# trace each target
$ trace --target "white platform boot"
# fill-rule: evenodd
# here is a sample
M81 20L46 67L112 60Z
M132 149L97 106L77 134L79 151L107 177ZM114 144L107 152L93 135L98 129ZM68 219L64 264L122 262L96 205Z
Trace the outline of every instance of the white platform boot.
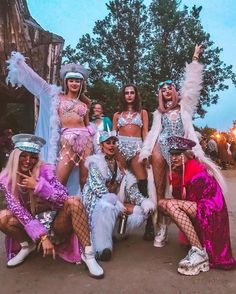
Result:
M209 271L209 258L207 253L205 249L200 249L196 246L192 246L192 247L189 251L186 257L179 262L178 268L178 272L184 275L198 275L201 271L205 272Z
M165 246L168 240L168 226L166 224L162 224L160 225L159 226L159 227L157 231L157 233L154 240L153 246L156 247L160 248Z
M81 257L83 261L86 265L89 271L91 277L98 279L102 279L104 276L104 272L102 268L97 262L95 258L95 255L92 246L86 246L83 253L82 253Z
M20 251L11 259L7 262L7 267L14 267L19 265L24 262L24 261L30 253L36 249L36 245L34 243L30 243L30 245L27 241L23 241L25 242L20 243L21 247L22 247Z

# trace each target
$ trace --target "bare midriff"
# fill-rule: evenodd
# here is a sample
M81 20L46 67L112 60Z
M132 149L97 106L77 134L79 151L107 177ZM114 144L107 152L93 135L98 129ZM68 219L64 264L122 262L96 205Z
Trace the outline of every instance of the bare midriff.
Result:
M141 131L142 130L139 126L132 124L128 124L125 126L123 126L119 128L119 135L124 136L135 137L140 138L142 136Z
M58 111L60 122L62 128L81 128L85 127L85 124L84 119L87 112L87 107L84 103L79 100L74 99L62 98L61 97L59 106Z

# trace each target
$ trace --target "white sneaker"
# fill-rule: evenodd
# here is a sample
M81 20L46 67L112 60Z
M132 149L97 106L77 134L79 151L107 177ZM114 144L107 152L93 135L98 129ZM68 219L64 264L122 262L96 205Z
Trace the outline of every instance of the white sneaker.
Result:
M104 276L104 272L102 268L97 262L95 258L95 255L92 246L86 246L84 250L84 253L82 253L81 257L83 261L86 265L89 271L91 277L98 279L102 279Z
M159 231L158 231L156 236L154 240L153 246L156 247L160 248L165 246L167 242L168 238L168 229L167 225L160 225Z
M25 241L25 242L20 243L22 248L14 257L7 262L7 267L14 267L18 265L19 265L24 262L28 255L36 249L36 244L34 243L29 244L29 243Z
M189 251L186 257L179 262L178 268L178 272L184 275L198 275L201 271L205 272L209 271L209 258L205 248L203 249L202 250L195 246L192 246L192 247Z

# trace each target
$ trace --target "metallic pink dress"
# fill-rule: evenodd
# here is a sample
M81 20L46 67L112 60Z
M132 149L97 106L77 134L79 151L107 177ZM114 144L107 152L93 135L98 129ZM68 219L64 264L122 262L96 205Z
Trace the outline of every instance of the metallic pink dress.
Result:
M227 207L225 201L221 188L216 180L209 174L204 166L195 160L190 160L186 163L185 170L185 176L186 198L183 200L193 201L197 203L197 214L194 225L203 247L205 247L208 254L211 268L231 269L236 263L235 259L232 255L229 226L229 220ZM175 178L173 182L173 196L180 199L180 184L183 180Z

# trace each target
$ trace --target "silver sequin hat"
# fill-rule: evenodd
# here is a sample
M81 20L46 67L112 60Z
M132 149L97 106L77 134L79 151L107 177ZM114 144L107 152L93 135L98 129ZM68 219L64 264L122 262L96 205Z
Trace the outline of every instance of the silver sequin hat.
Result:
M32 134L18 134L11 137L16 149L17 148L23 151L35 153L40 153L41 148L45 145L46 141L42 138L34 135Z
M105 142L106 141L111 138L112 138L118 141L117 135L115 130L111 131L107 131L109 132L105 131L101 132L99 136L99 143Z

